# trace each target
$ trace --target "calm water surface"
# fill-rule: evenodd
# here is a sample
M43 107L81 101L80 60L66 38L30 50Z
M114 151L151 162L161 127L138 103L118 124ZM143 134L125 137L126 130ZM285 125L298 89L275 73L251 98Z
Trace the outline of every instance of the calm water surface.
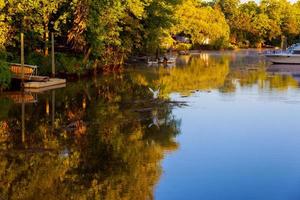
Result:
M0 199L154 199L257 200L300 200L300 128L299 124L300 108L300 66L272 66L264 61L257 51L238 51L236 52L204 52L199 55L185 56L179 58L176 66L163 67L155 66L136 66L121 74L108 75L67 84L66 88L40 93L6 93L0 97ZM155 89L161 88L159 99L154 99L149 87Z

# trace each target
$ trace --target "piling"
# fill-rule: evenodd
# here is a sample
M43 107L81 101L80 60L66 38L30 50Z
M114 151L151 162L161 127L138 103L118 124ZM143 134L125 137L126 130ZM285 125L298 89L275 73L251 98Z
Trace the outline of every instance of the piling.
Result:
M53 90L51 91L52 97L52 117L51 122L52 120L52 125L51 128L53 134L55 127L55 98L56 94L55 96L55 90Z
M25 33L21 32L21 87L25 86L24 85L24 34Z
M22 113L21 119L22 133L22 142L24 145L25 141L25 105L23 95L22 98L22 111L21 115Z
M55 57L54 42L54 34L52 31L51 36L51 45L52 43L51 52L52 66L52 76L54 79L55 75Z

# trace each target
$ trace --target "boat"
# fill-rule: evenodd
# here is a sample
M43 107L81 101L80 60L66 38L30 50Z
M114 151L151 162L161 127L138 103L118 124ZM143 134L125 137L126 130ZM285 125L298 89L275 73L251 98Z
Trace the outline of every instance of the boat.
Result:
M176 61L177 57L169 56L171 57L163 57L159 58L158 62L160 63L169 64L176 63Z
M277 50L269 51L265 52L265 56L267 59L269 61L275 64L300 64L300 43L296 43L291 46L284 51L285 50Z
M159 61L157 60L158 59L152 60L148 58L147 60L147 64L150 65L155 65L159 64Z
M36 75L37 73L37 69L38 67L34 65L32 65L24 64L23 67L23 71L25 75ZM10 69L11 73L19 75L22 74L22 65L18 63L10 63Z
M152 59L148 58L147 60L147 64L150 65L166 64L175 64L177 59L176 57L161 57L157 59Z
M186 50L182 50L177 52L179 53L177 54L182 55L190 55L190 52Z

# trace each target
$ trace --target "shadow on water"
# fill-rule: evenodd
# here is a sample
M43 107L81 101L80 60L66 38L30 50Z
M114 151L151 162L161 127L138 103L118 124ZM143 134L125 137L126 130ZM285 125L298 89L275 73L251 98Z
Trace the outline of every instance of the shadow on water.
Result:
M5 199L53 199L53 195L57 199L134 199L154 199L153 190L160 178L162 171L160 164L166 152L177 151L179 144L174 140L180 132L181 121L171 112L174 107L185 106L185 102L173 101L169 98L170 94L178 93L182 96L189 96L196 92L218 90L223 93L234 93L237 87L247 87L255 84L267 89L285 89L298 86L298 82L292 76L275 73L268 73L266 64L258 56L229 53L221 54L204 53L194 56L183 56L178 59L177 67L136 67L120 75L110 75L68 84L66 88L39 94L27 93L7 93L0 98L0 195ZM160 89L160 99L154 99L148 88Z

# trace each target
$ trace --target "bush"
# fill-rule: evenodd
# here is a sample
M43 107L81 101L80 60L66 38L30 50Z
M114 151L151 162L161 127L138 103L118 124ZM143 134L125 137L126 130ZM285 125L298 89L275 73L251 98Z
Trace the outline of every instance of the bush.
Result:
M8 88L10 84L11 78L11 73L9 69L9 66L7 62L3 61L0 60L0 90L2 90Z
M222 36L222 37L219 38L215 40L212 44L212 48L216 50L224 49L228 47L229 43L228 44L228 40L226 40L226 38Z
M56 53L55 56L56 69L56 73L60 73L77 74L79 75L85 72L85 68L82 63L82 57L78 58L73 55L69 55L62 53ZM34 53L32 53L28 55L27 59L27 63L39 66L39 67L38 71L40 75L49 75L52 73L51 60L51 56L46 57L42 54Z
M37 65L39 67L38 70L38 74L41 75L47 75L51 74L51 57L46 57L42 54L41 53L37 53L33 52L28 55L26 59L26 64Z
M237 46L233 44L229 43L227 47L225 48L228 50L233 50L238 49L238 46Z
M180 43L176 45L176 50L181 51L186 51L190 49L192 45L187 43Z
M1 49L0 47L0 60L4 60L3 61L7 59L7 54L5 50L6 49Z
M6 49L0 48L0 90L2 90L8 88L10 84L11 78L11 74L10 72L8 63L6 62L7 54L5 50Z
M56 56L56 61L57 71L64 73L72 74L76 74L79 75L84 73L86 69L83 63L82 62L83 59L82 58L78 58L74 56L71 55L67 55L62 53L58 53Z

